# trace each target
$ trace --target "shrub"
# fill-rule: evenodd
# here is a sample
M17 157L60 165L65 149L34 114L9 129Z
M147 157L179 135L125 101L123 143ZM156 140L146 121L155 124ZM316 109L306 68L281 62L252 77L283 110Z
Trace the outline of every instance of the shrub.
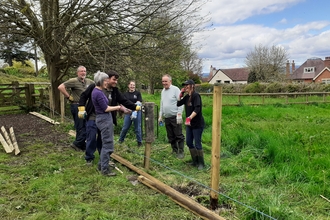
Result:
M259 83L260 82L257 82L249 84L245 87L245 92L248 93L262 93L264 90L265 85L264 87L264 85Z
M268 84L268 85L265 90L266 93L278 93L285 92L282 84L276 82L274 83Z

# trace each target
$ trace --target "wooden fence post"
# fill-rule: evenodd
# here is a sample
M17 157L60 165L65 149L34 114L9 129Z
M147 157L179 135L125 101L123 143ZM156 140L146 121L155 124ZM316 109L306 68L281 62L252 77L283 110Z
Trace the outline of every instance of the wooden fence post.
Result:
M211 209L215 210L218 206L218 192L219 188L220 170L220 159L221 137L221 131L222 109L222 87L218 85L219 86L214 86L213 95L213 106L212 129L212 140L211 175L211 182L210 203Z
M60 102L61 116L61 122L64 123L65 111L65 99L63 94L61 92L60 95Z
M28 107L31 108L34 106L35 102L35 96L32 95L36 92L34 92L34 84L29 83L31 84L26 83L25 85L26 89L25 88L26 102Z
M155 137L154 132L154 109L155 103L148 102L144 104L145 116L145 120L146 138L146 142L144 160L144 168L148 170L149 168L150 163L151 147L151 143L154 142Z

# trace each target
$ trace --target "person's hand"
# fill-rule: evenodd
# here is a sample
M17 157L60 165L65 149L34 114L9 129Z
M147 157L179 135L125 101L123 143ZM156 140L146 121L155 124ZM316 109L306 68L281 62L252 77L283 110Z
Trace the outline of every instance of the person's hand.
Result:
M122 105L120 105L119 111L123 112L125 114L131 114L132 111L129 109L128 109Z
M138 101L134 104L136 104L136 111L140 111L142 106L142 103L139 101Z
M72 95L68 96L70 97L67 97L68 100L72 102L74 101L74 99Z
M177 113L176 119L177 123L178 124L182 124L183 120L182 119L182 113Z
M78 114L78 118L85 119L87 114L85 110L85 106L78 106L78 111L79 109Z
M180 96L180 100L184 95L185 91L185 88L182 88L180 94L179 98Z
M185 123L186 126L190 126L191 124L190 125L191 119L190 117L187 117Z
M162 126L163 126L163 121L162 117L159 117L158 122L159 125Z

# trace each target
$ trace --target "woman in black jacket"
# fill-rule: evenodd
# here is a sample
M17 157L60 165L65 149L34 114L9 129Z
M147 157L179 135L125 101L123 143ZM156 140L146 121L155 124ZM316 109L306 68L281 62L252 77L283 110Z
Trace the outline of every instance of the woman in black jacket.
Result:
M186 143L189 148L192 159L192 165L198 167L198 170L202 170L205 166L203 153L202 142L201 144L202 135L204 128L205 124L204 119L202 113L202 101L200 95L195 90L195 84L193 80L190 79L181 84L185 87L181 91L183 96L184 91L188 93L182 99L177 102L177 106L185 105L185 109L186 119L185 123L186 127Z

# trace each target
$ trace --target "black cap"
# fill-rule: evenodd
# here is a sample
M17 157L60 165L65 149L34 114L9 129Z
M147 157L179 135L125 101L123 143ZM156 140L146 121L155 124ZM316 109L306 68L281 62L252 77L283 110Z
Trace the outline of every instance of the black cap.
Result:
M182 82L182 86L187 85L195 85L195 82L192 80L190 79L188 80L183 83Z

